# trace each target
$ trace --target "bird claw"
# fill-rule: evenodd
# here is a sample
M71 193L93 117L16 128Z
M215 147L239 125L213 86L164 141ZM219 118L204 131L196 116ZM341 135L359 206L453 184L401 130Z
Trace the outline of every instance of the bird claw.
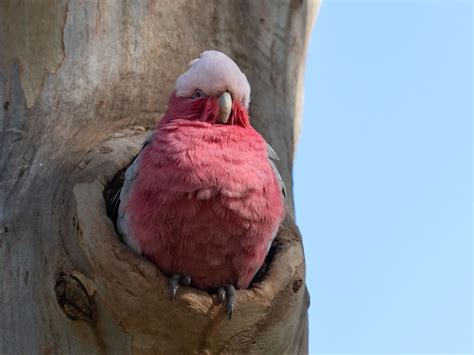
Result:
M188 275L186 275L182 277L181 280L182 285L184 285L186 287L190 286L191 281L191 277Z
M227 299L226 310L229 320L231 320L234 308L236 301L236 291L233 285L230 284L225 287L219 287L217 291L217 298L220 305ZM188 274L184 276L177 274L171 277L169 281L169 289L170 299L173 300L176 295L180 282L183 286L187 287L191 284L191 278Z
M232 286L231 284L227 286L227 307L226 309L229 320L231 320L236 300L236 291L233 285Z
M217 291L217 299L219 304L225 303L224 302L227 297L226 311L229 319L230 320L231 320L236 300L236 291L234 286L233 285L229 285L225 288L223 287L219 287Z
M179 286L179 282L181 278L181 275L178 274L171 277L169 283L169 287L170 299L172 300L176 295L177 290Z
M225 289L223 287L219 287L219 289L217 291L217 295L218 303L221 304L223 303L225 299L226 293Z
M170 299L172 300L176 295L180 282L183 286L187 287L190 285L191 281L191 277L188 275L182 276L178 274L171 276L169 283L169 287Z

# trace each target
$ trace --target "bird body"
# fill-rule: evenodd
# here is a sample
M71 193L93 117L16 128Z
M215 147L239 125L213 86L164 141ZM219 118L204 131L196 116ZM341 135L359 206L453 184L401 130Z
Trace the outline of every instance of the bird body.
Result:
M158 124L149 140L127 171L120 199L119 215L117 226L125 241L155 263L165 274L172 275L178 274L190 276L194 286L201 289L216 288L231 284L242 289L246 289L263 262L285 212L283 195L278 173L269 159L269 147L263 138L250 124L247 109L250 94L236 98L232 90L232 82L225 86L230 93L223 96L221 88L214 93L209 93L209 89L196 95L177 96L187 82L181 82L172 94L167 112ZM222 103L232 96L232 100L223 115ZM200 90L198 81L190 92Z

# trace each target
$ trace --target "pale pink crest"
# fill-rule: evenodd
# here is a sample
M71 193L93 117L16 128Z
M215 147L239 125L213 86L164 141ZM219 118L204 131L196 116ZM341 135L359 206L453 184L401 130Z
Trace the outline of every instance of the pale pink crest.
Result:
M218 51L212 50L202 52L199 58L195 59L190 62L190 68L184 73L178 77L175 88L177 97L188 97L192 96L196 89L200 89L206 94L210 96L218 95L225 91L229 91L232 95L234 99L239 101L247 109L250 102L250 87L247 79L245 75L239 68L234 61L224 54Z

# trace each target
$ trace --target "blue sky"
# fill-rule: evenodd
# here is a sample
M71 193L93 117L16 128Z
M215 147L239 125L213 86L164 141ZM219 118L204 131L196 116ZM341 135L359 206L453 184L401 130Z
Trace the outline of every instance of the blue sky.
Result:
M307 281L311 296L310 321L310 353L471 353L473 337L472 318L472 253L472 28L473 4L468 1L327 1L323 3L311 40L306 67L303 129L296 156L294 176L297 221L303 234L307 266Z

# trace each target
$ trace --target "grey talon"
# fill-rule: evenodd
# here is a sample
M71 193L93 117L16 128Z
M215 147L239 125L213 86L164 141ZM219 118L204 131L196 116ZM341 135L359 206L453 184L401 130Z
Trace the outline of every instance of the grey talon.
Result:
M181 280L182 285L186 286L187 288L190 285L191 281L191 277L188 275L186 275L182 277Z
M227 288L227 313L230 321L232 318L232 316L236 300L236 291L233 285L228 285Z
M217 291L217 295L218 303L221 304L223 303L225 299L226 293L225 289L223 287L219 287Z
M175 297L177 290L179 286L179 282L181 278L181 275L175 275L170 278L169 285L170 298L171 300Z

